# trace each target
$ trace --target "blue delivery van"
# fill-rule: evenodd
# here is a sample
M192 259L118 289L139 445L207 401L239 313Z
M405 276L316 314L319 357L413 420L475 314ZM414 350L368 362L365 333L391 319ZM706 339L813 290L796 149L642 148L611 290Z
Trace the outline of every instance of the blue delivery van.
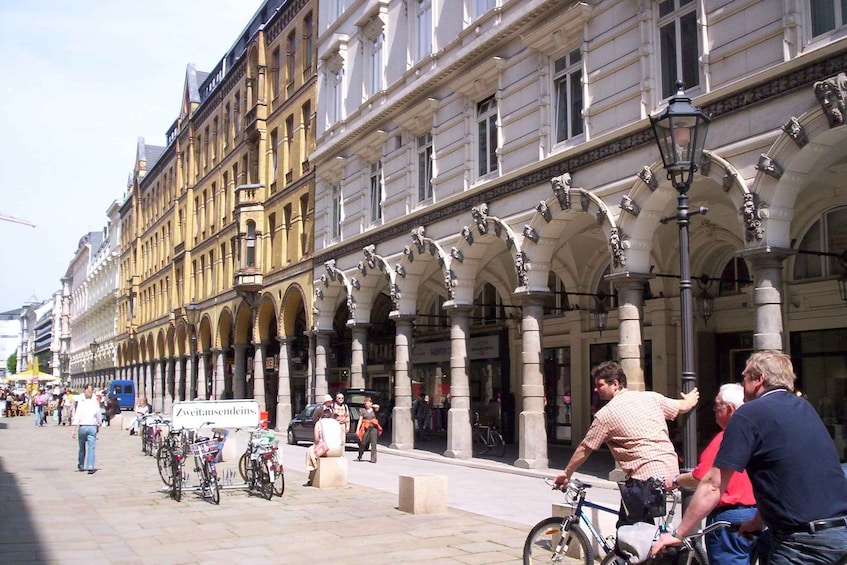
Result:
M113 380L109 383L108 392L110 396L115 396L118 400L121 410L133 410L135 405L135 386L133 381L129 380Z

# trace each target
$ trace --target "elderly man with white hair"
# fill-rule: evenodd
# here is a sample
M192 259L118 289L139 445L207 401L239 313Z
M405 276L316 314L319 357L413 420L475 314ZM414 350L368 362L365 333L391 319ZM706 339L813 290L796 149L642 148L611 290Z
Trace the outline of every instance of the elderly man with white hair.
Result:
M696 488L701 480L712 466L721 444L726 426L732 416L744 402L744 389L739 383L729 383L721 386L714 402L714 413L716 422L721 429L710 442L701 455L697 466L690 472L679 475L674 481L674 485L692 488ZM746 471L733 475L716 508L707 517L707 525L722 520L737 523L753 518L756 513L756 504L751 483ZM723 529L707 534L706 547L710 562L724 564L748 564L755 541Z

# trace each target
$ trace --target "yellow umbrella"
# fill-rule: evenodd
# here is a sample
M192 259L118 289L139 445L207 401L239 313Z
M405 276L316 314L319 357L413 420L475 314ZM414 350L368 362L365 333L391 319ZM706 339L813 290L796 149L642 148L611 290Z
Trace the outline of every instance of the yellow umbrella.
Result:
M25 370L14 375L15 379L31 381L32 382L43 382L55 380L59 380L59 378L47 373L40 372L38 358L35 358L32 364Z

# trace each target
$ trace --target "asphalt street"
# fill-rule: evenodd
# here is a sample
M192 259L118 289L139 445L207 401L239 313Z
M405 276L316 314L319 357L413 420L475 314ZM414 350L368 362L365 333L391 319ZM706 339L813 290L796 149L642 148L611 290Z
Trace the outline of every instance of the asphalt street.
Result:
M554 476L567 459L568 452L550 453L556 469L522 470L503 462L515 459L510 451L502 461L491 459L452 460L440 456L440 437L425 441L417 449L402 453L380 445L378 463L355 462L356 451L348 450L349 486L337 489L305 488L305 446L282 445L286 484L285 496L267 501L240 488L225 489L219 507L190 492L178 503L167 497L154 460L141 454L139 439L116 427L102 427L97 446L96 474L76 472L77 441L70 439L70 428L50 425L36 429L31 417L0 419L0 563L122 564L253 563L259 558L271 563L302 563L324 558L368 565L404 561L435 563L519 563L522 545L531 525L551 514L552 503L561 502L562 495L551 491L541 478ZM414 516L398 510L399 475L446 475L448 483L448 513ZM577 476L595 484L590 499L616 508L619 500L614 484L606 480L612 462L605 453L600 455ZM222 476L234 471L234 461L218 464Z

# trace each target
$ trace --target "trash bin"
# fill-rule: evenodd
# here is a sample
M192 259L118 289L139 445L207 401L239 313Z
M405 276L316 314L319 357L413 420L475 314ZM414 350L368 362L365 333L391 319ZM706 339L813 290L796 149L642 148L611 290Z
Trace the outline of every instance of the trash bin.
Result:
M267 429L268 425L268 412L266 411L260 411L260 427Z

